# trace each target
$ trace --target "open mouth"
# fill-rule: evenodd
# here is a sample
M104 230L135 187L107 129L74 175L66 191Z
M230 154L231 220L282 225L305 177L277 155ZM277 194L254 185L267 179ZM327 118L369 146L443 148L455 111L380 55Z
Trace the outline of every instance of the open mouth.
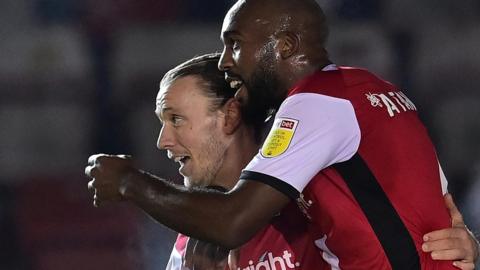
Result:
M176 156L174 159L174 161L181 164L181 165L183 164L191 158L187 156Z
M169 150L167 153L169 159L173 160L174 162L179 163L182 165L191 158L187 155L175 154Z
M231 74L225 73L225 79L229 85L231 89L237 90L243 85L243 81L240 78L229 75Z
M229 82L231 88L236 90L240 88L243 84L244 83L240 80L232 80L234 81L230 81L230 84Z

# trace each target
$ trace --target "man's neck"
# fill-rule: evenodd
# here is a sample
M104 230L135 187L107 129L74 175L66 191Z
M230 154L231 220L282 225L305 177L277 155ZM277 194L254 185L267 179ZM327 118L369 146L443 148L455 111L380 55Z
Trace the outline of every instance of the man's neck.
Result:
M285 84L286 88L286 92L292 88L302 80L308 76L309 76L329 65L333 62L326 58L315 61L310 61L306 60L306 61L296 65L290 64L287 70L286 76L281 76L286 79Z
M214 181L216 185L219 185L229 190L235 186L239 179L241 172L256 154L259 148L259 145L255 143L253 130L251 128L243 127L236 131L235 137L227 151L226 155L225 155L222 167L216 176L217 181Z

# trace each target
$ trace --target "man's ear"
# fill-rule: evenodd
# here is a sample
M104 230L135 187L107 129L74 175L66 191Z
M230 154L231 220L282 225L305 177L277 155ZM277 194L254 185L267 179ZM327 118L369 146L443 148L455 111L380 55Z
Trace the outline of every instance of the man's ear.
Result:
M278 34L278 36L279 44L278 42L278 47L279 51L278 52L282 58L282 59L286 59L297 53L299 49L300 43L300 37L296 34L292 32L284 31Z
M223 107L224 115L225 118L223 130L224 130L225 134L229 135L233 134L240 125L242 120L241 111L241 105L239 101L234 98L230 98Z

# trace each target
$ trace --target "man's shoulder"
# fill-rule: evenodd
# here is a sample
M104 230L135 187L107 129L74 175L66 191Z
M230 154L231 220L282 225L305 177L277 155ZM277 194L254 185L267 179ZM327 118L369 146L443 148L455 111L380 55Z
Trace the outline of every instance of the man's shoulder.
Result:
M349 90L366 85L387 89L394 87L390 82L384 80L366 69L355 67L340 66L333 70L323 71L319 71L307 77L290 91L290 96L300 93L317 93L332 96L337 96L341 97L349 92Z

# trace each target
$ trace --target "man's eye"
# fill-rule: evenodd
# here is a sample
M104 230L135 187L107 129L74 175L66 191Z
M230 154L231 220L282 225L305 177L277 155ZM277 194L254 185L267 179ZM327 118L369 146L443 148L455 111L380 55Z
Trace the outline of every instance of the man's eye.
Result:
M234 50L238 50L240 47L240 45L238 41L233 41L232 44L232 49Z
M181 124L182 119L183 120L180 116L174 115L171 118L171 123L172 121L173 125L177 126L177 125Z

